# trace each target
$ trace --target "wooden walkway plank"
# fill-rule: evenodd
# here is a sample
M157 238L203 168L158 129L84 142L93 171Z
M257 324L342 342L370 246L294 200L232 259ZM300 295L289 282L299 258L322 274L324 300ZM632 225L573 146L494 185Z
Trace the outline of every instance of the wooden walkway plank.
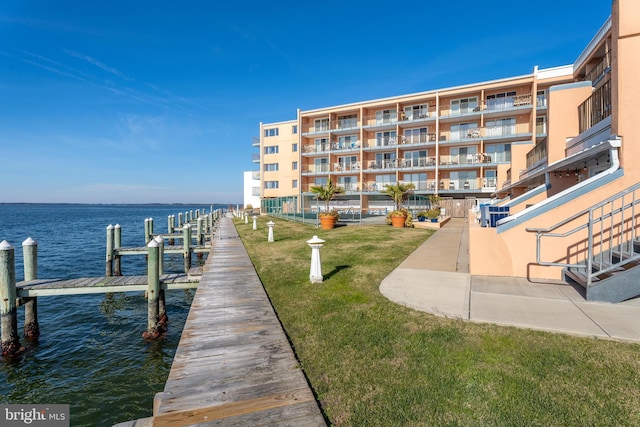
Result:
M326 426L325 421L266 294L231 220L226 217L220 221L218 232L222 234L213 241L181 338L164 391L157 394L154 403L154 426L212 425L237 426L280 425L302 426Z

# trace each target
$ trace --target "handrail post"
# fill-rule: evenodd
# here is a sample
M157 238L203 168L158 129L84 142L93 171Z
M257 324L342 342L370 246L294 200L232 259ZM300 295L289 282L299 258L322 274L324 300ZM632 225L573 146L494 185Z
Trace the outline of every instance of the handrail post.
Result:
M24 299L24 303L25 309L24 313L25 319L23 331L24 336L29 339L36 339L40 336L37 312L37 297L29 297ZM30 237L22 243L23 251L24 279L26 281L37 280L37 254L38 246L36 241Z
M0 309L1 351L3 356L13 356L24 350L20 345L17 329L17 294L15 272L15 258L14 247L5 240L0 243Z

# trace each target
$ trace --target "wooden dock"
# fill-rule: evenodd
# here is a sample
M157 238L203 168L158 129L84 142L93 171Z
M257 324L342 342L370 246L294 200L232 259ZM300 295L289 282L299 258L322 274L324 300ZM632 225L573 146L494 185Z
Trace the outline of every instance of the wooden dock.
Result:
M179 343L164 391L156 395L154 402L154 417L145 423L166 427L193 425L254 426L326 426L326 422L244 247L230 218L222 218L219 227L220 238L214 240ZM142 425L140 420L121 425Z
M16 285L18 298L28 298L41 296L62 295L72 295L97 293L141 291L146 291L148 287L148 275L140 275L136 276L122 276L62 279L40 279L18 282ZM180 273L160 275L160 288L165 290L197 288L199 280L199 275L203 273L201 268L192 268L188 274Z

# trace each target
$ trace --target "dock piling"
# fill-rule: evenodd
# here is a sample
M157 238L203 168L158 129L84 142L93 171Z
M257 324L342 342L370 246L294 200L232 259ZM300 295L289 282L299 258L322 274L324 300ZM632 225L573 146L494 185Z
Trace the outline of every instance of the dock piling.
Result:
M0 243L0 307L1 351L3 356L13 356L17 354L21 351L17 329L17 307L16 303L17 297L15 270L15 256L14 247L5 240Z
M114 227L110 224L106 229L106 265L105 276L110 278L113 274L113 267L114 245Z
M144 339L155 339L160 337L163 332L163 328L159 321L159 293L160 289L159 272L159 245L157 241L153 240L147 245L148 251L147 277L148 283L147 295L148 309L148 319L147 328L143 335Z
M122 243L121 236L122 238L121 231L121 227L118 223L114 227L114 236L113 245L114 249L117 248L121 248L122 246L121 241ZM121 256L116 252L113 257L114 264L114 268L113 275L118 276L122 276L121 267Z
M37 297L28 297L24 299L25 312L24 313L25 319L23 331L23 335L28 339L36 339L40 336L37 312ZM36 241L29 237L22 243L23 251L24 277L24 281L37 280L37 254L38 246Z
M189 224L185 224L183 227L183 247L184 269L184 273L188 273L191 266L192 259L191 258L191 228Z

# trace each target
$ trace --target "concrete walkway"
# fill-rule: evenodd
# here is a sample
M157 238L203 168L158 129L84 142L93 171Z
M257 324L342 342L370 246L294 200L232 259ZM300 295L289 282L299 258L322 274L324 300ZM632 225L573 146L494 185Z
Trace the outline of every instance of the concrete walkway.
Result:
M616 304L587 302L580 290L563 282L533 283L524 278L481 276L469 275L468 234L468 225L465 219L454 218L418 248L381 283L380 290L390 300L414 309L442 316L474 321L571 334L633 342L640 342L640 298Z

